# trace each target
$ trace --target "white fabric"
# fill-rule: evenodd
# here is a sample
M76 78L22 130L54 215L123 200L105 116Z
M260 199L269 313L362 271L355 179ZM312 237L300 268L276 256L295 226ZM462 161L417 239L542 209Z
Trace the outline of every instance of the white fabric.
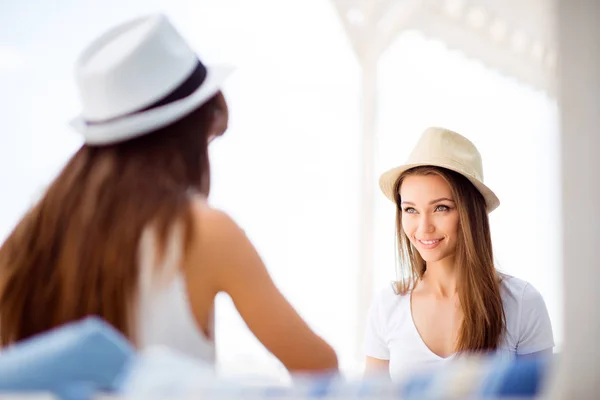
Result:
M119 142L124 140L131 139L164 127L184 117L218 93L223 82L233 71L233 67L225 66L209 66L207 70L207 74L205 80L199 88L189 96L165 105L141 113L137 113L100 124L88 125L82 114L70 121L70 125L84 136L85 143L92 145L101 145Z
M368 317L365 338L365 350L366 356L390 361L390 374L393 379L399 379L407 373L420 369L440 366L455 357L442 358L431 351L422 340L413 322L410 305L410 295L396 295L390 285L377 295L371 307ZM506 332L497 351L498 356L510 358L552 348L554 344L552 329L545 303L539 292L529 283L505 274L501 284L501 293L506 319Z
M199 360L213 364L215 360L215 343L203 333L196 321L190 305L184 276L181 270L182 242L181 237L182 230L177 227L171 233L162 258L158 260L156 256L156 239L153 231L149 229L143 233L139 248L140 272L139 294L137 308L137 345L142 350L150 347L163 346Z

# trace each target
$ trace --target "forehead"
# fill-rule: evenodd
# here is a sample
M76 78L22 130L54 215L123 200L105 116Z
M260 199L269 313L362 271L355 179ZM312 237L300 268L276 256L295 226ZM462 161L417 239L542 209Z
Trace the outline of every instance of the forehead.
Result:
M450 185L443 178L438 175L408 175L403 181L400 188L400 195L403 201L408 201L416 203L426 203L432 200L445 197L451 199L452 199L452 191Z

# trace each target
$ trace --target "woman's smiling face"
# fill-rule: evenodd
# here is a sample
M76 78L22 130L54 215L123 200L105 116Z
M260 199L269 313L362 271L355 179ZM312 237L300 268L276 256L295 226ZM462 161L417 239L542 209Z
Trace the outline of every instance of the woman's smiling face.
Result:
M425 262L436 262L455 255L459 224L459 214L454 201L450 185L439 175L427 174L429 175L409 175L404 178L400 188L400 192L402 215L402 228L412 244L417 250Z

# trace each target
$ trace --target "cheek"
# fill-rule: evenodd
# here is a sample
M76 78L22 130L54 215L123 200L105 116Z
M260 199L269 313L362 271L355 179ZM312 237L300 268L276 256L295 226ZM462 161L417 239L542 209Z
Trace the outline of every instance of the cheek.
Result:
M458 232L459 226L459 218L458 214L455 214L450 220L450 228L454 233Z
M402 220L402 228L406 235L412 240L412 237L417 225L414 218L410 218L410 216L408 217L403 217Z
M440 221L441 225L441 226L446 233L456 237L458 230L459 224L458 215L446 217L443 221Z

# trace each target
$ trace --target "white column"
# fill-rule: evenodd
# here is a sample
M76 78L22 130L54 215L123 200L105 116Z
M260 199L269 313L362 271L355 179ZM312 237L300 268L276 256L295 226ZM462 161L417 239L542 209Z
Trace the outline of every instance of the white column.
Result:
M374 255L374 191L376 184L374 175L375 153L376 119L377 73L377 56L367 56L362 61L362 88L361 99L362 121L361 180L359 196L361 200L360 211L359 241L358 250L359 256L357 312L358 340L357 356L360 360L363 356L364 331L366 324L366 319L373 295Z
M564 301L564 349L549 389L552 399L585 399L600 398L600 71L600 2L596 0L555 0L557 7L559 50L559 101L561 110L562 160L562 224Z

